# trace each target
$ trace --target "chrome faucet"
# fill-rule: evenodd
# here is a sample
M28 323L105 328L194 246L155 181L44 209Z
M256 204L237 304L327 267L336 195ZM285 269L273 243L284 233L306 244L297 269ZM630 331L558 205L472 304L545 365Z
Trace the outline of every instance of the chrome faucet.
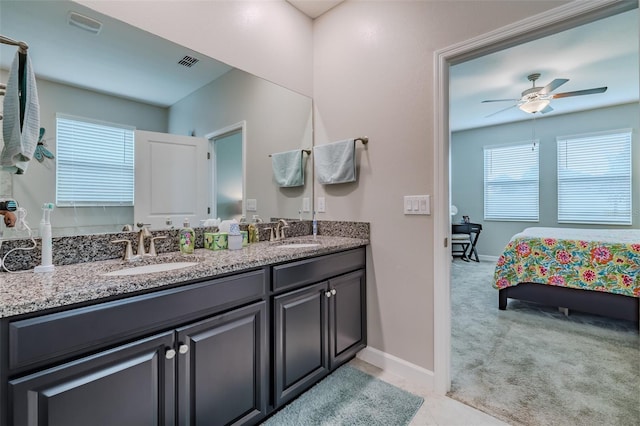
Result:
M275 239L277 240L284 239L286 238L285 233L285 228L288 228L289 226L286 220L282 219L279 219L279 220L276 227L275 235Z

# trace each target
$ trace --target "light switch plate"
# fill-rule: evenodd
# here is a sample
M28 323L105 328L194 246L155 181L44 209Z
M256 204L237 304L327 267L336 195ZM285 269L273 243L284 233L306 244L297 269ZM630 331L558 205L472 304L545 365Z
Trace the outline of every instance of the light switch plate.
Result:
M430 215L430 195L412 195L408 196L404 196L404 215Z
M317 212L322 213L326 212L326 208L325 197L318 197L317 202L318 200L317 207Z
M305 212L310 212L310 200L308 197L304 197L303 200L302 207L302 211Z
M255 199L247 199L246 202L246 210L249 211L257 211L257 200Z

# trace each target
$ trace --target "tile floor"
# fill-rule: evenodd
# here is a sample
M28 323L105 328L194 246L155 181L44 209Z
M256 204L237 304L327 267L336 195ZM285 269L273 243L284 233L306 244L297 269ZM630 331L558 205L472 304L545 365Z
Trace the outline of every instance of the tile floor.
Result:
M355 357L349 364L371 375L407 391L424 398L424 402L410 424L414 426L502 426L507 424L489 415L448 397L433 393L393 374L384 371Z

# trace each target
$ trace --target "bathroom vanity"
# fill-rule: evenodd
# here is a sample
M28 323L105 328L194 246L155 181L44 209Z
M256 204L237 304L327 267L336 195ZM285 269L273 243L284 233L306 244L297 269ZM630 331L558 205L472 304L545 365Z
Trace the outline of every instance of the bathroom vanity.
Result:
M18 287L19 278L3 273L0 291L9 296L3 304L0 322L0 425L128 425L255 424L303 392L366 346L365 239L322 237L320 246L291 249L277 244L259 243L235 252L196 251L197 266L162 273L127 276L107 276L103 274L126 266L119 260L58 267L53 275L23 274L22 286ZM176 261L185 258L173 253L157 261ZM29 285L33 285L31 300L16 292L20 287L27 295Z

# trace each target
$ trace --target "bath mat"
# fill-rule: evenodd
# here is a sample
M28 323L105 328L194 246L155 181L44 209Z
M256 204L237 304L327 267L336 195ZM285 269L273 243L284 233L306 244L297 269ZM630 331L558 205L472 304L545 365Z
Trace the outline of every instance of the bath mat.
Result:
M358 426L397 426L408 425L424 401L422 397L417 396L398 388L348 365L341 367L267 420L263 425L274 426L330 426Z

